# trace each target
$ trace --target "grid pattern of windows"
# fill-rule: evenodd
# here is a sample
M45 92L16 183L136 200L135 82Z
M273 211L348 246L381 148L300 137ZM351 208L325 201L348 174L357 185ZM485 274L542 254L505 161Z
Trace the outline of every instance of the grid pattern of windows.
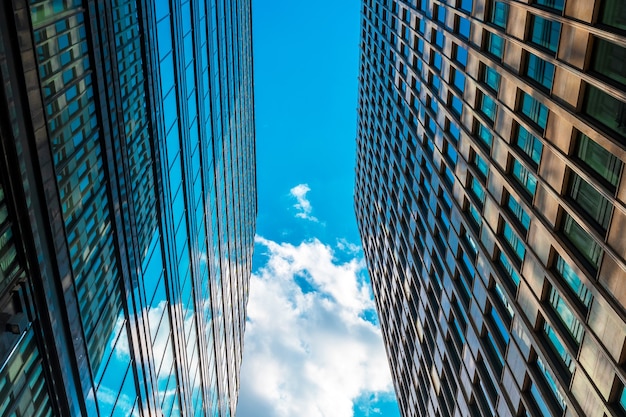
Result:
M455 415L458 404L468 405L471 416L511 415L542 416L613 414L618 402L617 380L624 377L621 363L626 352L626 297L626 258L620 226L626 221L622 165L626 122L623 59L624 12L615 0L593 0L584 6L561 0L503 1L363 0L355 207L401 411L405 417ZM601 382L590 365L598 354L605 356L610 383ZM608 320L620 329L616 342L600 324ZM453 379L438 366L435 358L450 358ZM416 79L410 90L389 81L407 77ZM399 33L412 42L398 42Z
M0 17L0 111L11 116L0 120L0 319L0 416L198 416L227 417L236 415L249 277L251 272L256 216L256 182L250 2L237 0L97 1L18 0L4 5Z

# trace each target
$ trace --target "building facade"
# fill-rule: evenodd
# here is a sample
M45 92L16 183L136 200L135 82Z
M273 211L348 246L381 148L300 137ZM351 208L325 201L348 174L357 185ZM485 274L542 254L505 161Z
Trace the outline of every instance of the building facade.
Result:
M13 0L1 3L0 16L0 320L0 416L230 416L236 413L245 316L256 216L256 187L250 2L243 0L110 0Z
M623 167L626 157L626 8L620 0L363 0L355 207L402 416L626 416L626 182Z

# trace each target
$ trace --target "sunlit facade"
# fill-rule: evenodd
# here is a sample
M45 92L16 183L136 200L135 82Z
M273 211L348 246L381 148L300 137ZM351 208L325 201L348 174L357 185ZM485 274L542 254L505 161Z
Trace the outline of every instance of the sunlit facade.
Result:
M256 189L250 1L115 0L104 2L92 0L17 0L5 3L0 11L0 243L0 364L0 417L51 416L235 416L236 410L245 316L256 216Z
M621 0L405 0L363 0L355 208L402 416L626 416L626 184L623 166L626 159L626 8Z

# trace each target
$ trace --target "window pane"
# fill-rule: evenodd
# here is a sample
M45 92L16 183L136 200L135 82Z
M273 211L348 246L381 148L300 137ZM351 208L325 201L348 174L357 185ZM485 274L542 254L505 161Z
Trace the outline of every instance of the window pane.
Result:
M594 55L592 63L592 69L597 72L615 81L622 86L626 85L626 71L624 71L624 64L626 61L626 49L617 45L602 39L596 38L594 41Z
M478 131L478 135L484 144L486 144L488 148L491 148L492 143L493 139L493 136L489 129L488 129L484 126L481 124L479 124Z
M488 16L488 21L491 23L504 29L506 26L508 14L508 5L498 1L494 1L491 8L490 12Z
M561 25L560 23L545 19L541 17L533 15L531 19L531 37L530 41L538 46L542 47L556 53L558 45L559 36Z
M531 196L534 196L536 189L537 181L536 177L532 174L522 165L516 160L514 160L512 172L515 179L529 192Z
M568 330L575 341L580 345L584 332L584 330L581 324L572 312L570 308L560 295L556 289L552 287L550 295L550 304Z
M500 59L501 59L503 55L504 41L501 37L491 32L487 32L486 45L486 50L493 55Z
M592 296L589 290L582 282L578 276L573 270L565 261L561 256L557 254L556 263L556 270L558 274L568 285L587 308L590 306Z
M503 230L503 235L506 241L509 245L517 257L520 262L523 262L525 254L525 248L524 244L517 234L510 226L507 222L506 224L505 222Z
M598 174L613 186L617 186L622 166L621 160L585 135L580 133L577 145L576 155L588 168Z
M528 55L526 75L530 78L536 81L547 89L549 90L552 86L555 68L554 65L534 55L529 53Z
M592 186L575 173L570 173L570 184L568 188L568 193L580 208L601 226L602 230L606 232L610 219L612 204L605 198Z
M590 263L595 270L599 267L603 251L599 244L583 229L582 229L570 215L566 213L564 217L563 225L562 229L564 234L567 239Z
M518 134L516 143L518 147L526 153L531 159L534 163L538 165L540 160L543 147L542 142L537 138L533 135L528 132L521 124L518 128Z
M535 4L543 6L554 9L559 11L563 11L564 4L564 0L535 0Z
M521 111L524 115L537 124L540 128L545 129L547 123L548 111L547 107L546 107L534 98L526 93L522 92L522 103Z
M500 75L495 70L488 66L484 66L484 71L482 75L482 81L494 91L497 92L499 91Z
M606 93L588 84L585 103L583 111L598 122L619 135L626 136L626 104L618 100Z
M529 227L530 221L530 217L518 202L509 194L507 202L507 206L509 210L515 217L520 223L527 232Z
M483 114L493 122L495 119L497 110L497 106L494 100L489 96L481 93L479 96L480 102L480 109Z
M605 0L602 4L600 10L600 21L604 24L611 26L618 29L626 30L626 7L624 7L623 0Z

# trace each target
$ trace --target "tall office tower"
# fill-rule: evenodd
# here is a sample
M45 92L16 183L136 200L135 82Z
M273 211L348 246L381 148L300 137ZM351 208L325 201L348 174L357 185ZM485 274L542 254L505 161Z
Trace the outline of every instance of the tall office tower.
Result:
M626 416L626 181L623 166L626 159L626 8L622 0L363 0L357 166L355 206L402 416Z
M230 416L236 413L243 335L256 214L255 155L250 2L242 0L8 0L0 8L0 416Z

